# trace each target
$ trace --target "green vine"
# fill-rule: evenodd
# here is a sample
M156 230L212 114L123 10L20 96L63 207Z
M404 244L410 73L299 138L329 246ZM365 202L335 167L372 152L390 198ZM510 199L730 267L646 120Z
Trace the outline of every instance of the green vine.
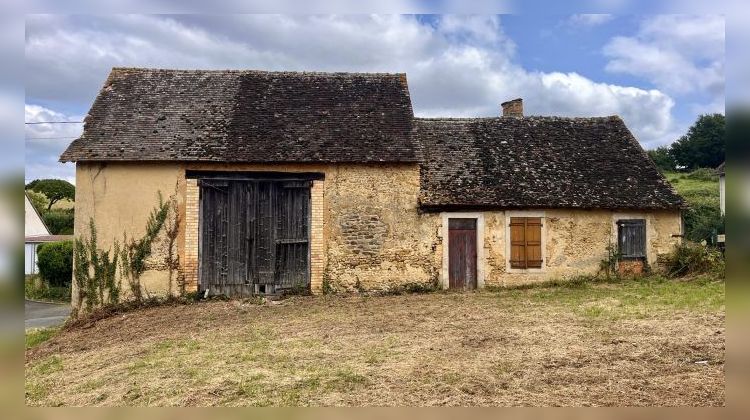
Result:
M184 295L185 291L184 277L179 274L179 255L176 255L175 249L177 238L179 231L180 218L177 209L176 192L168 201L169 210L167 214L172 216L166 218L166 229L167 251L165 258L165 263L168 269L169 285L169 294L172 294L174 272L178 271L177 282L178 289L180 295Z
M96 225L91 218L89 224L89 239L76 238L74 245L74 258L75 262L74 277L78 291L77 297L78 309L85 303L87 310L91 310L95 306L99 304L114 304L119 302L120 294L120 286L116 279L116 268L118 263L119 243L115 241L112 255L109 250L103 251L98 249Z
M322 293L325 295L333 294L337 292L336 291L332 284L330 279L327 273L323 273L322 286Z
M89 222L89 238L76 238L74 245L74 279L77 289L76 310L84 306L90 312L95 306L114 305L120 303L122 282L117 277L117 268L119 263L121 277L126 279L134 300L141 303L144 293L140 283L140 277L146 269L146 260L152 255L152 246L162 229L166 226L166 243L168 252L165 258L165 263L169 273L169 291L171 295L174 274L177 270L177 281L181 295L184 295L184 277L179 271L179 259L175 251L180 221L177 209L176 193L164 202L160 191L158 204L149 215L145 234L140 238L129 238L124 232L122 248L116 239L111 250L100 250L98 246L97 230L93 218Z
M600 272L604 272L607 279L610 279L613 275L617 277L617 263L621 257L621 253L617 247L617 246L610 242L606 248L607 254L605 258L601 260L599 268Z
M168 216L172 199L164 201L160 191L158 194L158 205L151 212L148 219L144 236L138 239L132 238L128 239L127 232L123 234L123 246L121 252L121 274L128 282L132 295L137 302L143 300L143 292L140 282L140 278L146 267L146 261L152 252L152 246L158 234L164 225Z

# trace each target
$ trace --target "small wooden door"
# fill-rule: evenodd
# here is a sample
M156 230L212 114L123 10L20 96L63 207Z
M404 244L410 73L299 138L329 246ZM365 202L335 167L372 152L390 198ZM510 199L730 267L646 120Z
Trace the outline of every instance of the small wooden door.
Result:
M449 289L475 289L477 286L477 244L476 219L466 218L451 218L449 221L449 236L448 240L449 254Z

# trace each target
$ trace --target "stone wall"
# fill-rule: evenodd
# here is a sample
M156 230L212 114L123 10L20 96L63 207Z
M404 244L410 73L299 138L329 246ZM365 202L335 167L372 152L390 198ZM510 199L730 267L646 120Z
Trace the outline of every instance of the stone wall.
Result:
M435 233L438 227L437 218L417 212L417 200L419 188L419 171L416 165L399 167L383 166L341 165L327 178L326 199L329 209L326 221L326 234L328 250L328 263L326 275L335 290L386 290L407 283L418 283L429 284L437 282L439 263L436 251L439 240Z
M484 285L489 286L510 286L572 277L580 275L595 275L599 270L601 261L607 258L607 245L617 243L616 220L626 218L645 218L647 227L647 259L652 268L658 270L657 262L659 255L668 253L680 240L682 222L679 211L660 211L623 213L599 210L582 210L550 209L548 210L483 212L484 222ZM507 227L510 215L519 216L543 216L542 241L544 262L542 269L515 270L509 267L507 256L509 252L507 240L509 233ZM440 284L448 284L442 280Z
M443 214L418 211L419 171L417 164L349 165L306 165L119 163L98 164L78 163L77 169L75 236L88 235L88 218L93 218L97 226L100 248L110 249L116 239L122 243L123 233L135 238L144 234L149 213L157 203L159 191L165 198L175 193L180 223L176 250L187 291L197 290L198 281L198 189L196 180L185 180L185 170L316 172L325 174L325 179L314 182L311 191L311 289L318 294L326 287L335 291L388 290L408 283L439 284L443 281ZM571 210L534 210L543 214L544 267L540 270L517 271L509 268L507 260L507 217L524 212L482 211L483 225L482 273L485 285L505 286L595 273L606 254L607 244L616 242L616 218L647 218L648 262L653 266L659 254L669 252L681 232L680 212L615 213L608 211ZM154 252L141 279L147 294L163 294L176 290L173 277L171 285L165 263L166 249L163 234L154 245Z
M317 293L322 292L324 281L332 290L347 291L359 289L384 290L406 283L435 283L439 264L434 254L440 240L434 235L438 225L433 215L422 215L417 210L419 172L417 164L371 165L302 165L122 163L95 164L79 163L77 167L76 236L88 236L88 218L93 218L97 227L100 249L111 249L115 240L122 242L123 235L138 237L144 234L149 213L157 203L159 191L165 198L176 193L180 224L176 250L180 265L179 273L187 291L198 290L198 188L196 180L185 178L185 170L316 172L325 173L325 180L314 181L311 192L311 289ZM166 255L165 236L161 235L153 245L153 254L147 262L148 269L141 278L144 289L149 295L161 295L177 290L174 277L171 286L165 261Z

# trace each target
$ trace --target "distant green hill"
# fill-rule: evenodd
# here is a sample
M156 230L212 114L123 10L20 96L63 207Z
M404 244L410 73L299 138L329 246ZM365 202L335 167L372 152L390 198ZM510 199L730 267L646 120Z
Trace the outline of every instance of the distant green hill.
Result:
M714 206L719 209L719 180L717 175L713 174L708 174L709 170L704 169L700 169L691 173L687 173L665 172L665 176L674 187L677 192L681 195L690 203Z
M664 172L665 176L675 189L687 202L690 207L684 214L686 237L691 240L698 242L705 240L709 240L714 229L719 233L724 233L723 218L720 214L719 199L720 201L718 176L712 169L702 168L688 173Z

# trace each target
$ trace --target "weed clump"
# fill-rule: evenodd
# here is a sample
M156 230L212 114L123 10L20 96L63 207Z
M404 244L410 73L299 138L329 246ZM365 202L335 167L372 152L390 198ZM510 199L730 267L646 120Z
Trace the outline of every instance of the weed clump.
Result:
M671 252L662 258L662 263L669 277L680 277L689 275L708 274L713 274L719 277L723 278L725 274L725 261L723 256L720 251L714 248L690 242L685 242L675 246Z

